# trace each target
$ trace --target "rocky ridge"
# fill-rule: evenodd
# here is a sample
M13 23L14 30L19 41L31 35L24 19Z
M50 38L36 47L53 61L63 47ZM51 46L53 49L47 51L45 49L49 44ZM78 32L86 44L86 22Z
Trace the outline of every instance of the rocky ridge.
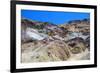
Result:
M46 22L32 21L33 20L23 19L21 21L21 53L22 51L21 56L22 54L21 59L22 63L31 62L42 62L55 61L59 61L76 60L89 60L90 41L89 35L90 31L90 27L89 20L83 19L85 20L81 20L78 22L74 21L69 23L60 25L58 26L54 24ZM87 56L88 54L88 58Z

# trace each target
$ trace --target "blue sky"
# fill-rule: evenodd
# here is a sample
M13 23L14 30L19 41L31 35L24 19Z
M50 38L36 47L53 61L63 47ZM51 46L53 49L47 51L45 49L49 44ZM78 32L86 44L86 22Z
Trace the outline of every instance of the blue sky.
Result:
M90 18L90 13L78 12L62 12L50 11L46 11L32 10L21 10L21 17L24 18L25 18L38 21L46 22L50 22L56 24L62 24L66 23L71 20L81 20L85 18Z

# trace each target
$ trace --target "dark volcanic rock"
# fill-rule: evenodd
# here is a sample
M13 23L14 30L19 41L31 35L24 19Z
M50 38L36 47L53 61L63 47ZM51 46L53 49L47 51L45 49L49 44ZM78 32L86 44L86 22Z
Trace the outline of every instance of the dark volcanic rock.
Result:
M77 37L75 38L74 38L70 40L69 40L66 42L70 48L71 52L74 54L80 53L81 52L85 50L86 48L84 39L80 38L81 37Z
M87 37L85 41L86 46L90 51L90 37Z

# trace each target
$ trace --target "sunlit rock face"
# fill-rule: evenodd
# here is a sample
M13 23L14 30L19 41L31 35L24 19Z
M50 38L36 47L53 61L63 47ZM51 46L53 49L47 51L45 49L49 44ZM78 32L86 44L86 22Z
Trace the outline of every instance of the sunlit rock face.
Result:
M69 50L67 45L65 45L67 44L61 41L57 41L59 40L51 42L47 45L45 43L43 47L42 43L38 44L40 43L37 43L38 47L39 45L42 47L39 47L36 49L33 47L34 48L27 53L24 51L22 55L23 60L22 58L23 62L31 61L34 62L38 62L51 61L63 61L67 60L70 56L71 54ZM26 58L28 57L29 59ZM32 51L33 49L33 53ZM27 54L28 56L26 56ZM25 47L24 48L25 50Z
M85 52L86 48L84 43L81 42L83 41L75 41L77 40L67 42L68 44L65 43L65 42L57 40L53 41L48 43L49 44L45 43L43 45L43 43L38 41L37 43L35 42L34 44L33 42L28 44L24 44L22 48L23 49L22 58L22 62L40 62L55 61L64 61L68 60L72 57L78 54L82 54L80 53ZM84 57L86 55L81 56L83 55L80 56ZM78 59L80 59L79 57ZM30 47L27 47L28 46Z
M64 25L62 24L58 26L51 23L46 22L42 22L34 21L26 19L22 19L21 30L21 61L22 63L39 62L45 62L62 61L79 60L89 60L90 58L90 27L89 20L82 20L78 22L75 21L70 23L66 25L65 26L66 22Z

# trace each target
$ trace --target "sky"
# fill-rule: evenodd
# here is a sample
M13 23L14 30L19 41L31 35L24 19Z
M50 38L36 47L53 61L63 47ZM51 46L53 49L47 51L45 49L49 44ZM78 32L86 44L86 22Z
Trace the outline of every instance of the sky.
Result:
M21 17L24 18L25 18L33 20L45 22L49 22L57 25L66 23L71 20L81 20L86 18L90 18L90 13L78 12L60 12L56 11L58 12L54 11L47 11L33 10L21 10Z

